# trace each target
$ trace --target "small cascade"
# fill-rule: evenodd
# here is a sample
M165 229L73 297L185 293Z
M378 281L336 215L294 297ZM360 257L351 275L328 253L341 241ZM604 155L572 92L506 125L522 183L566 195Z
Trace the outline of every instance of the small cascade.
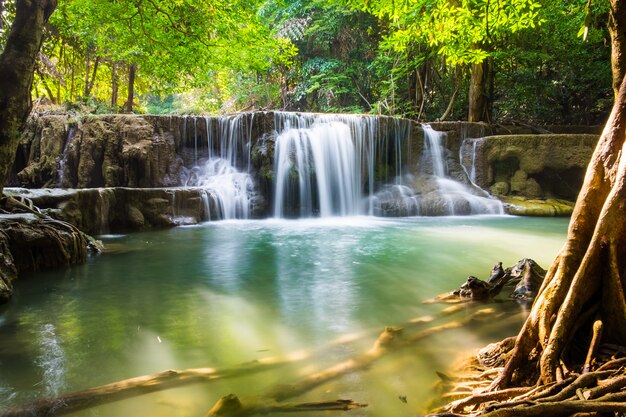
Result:
M425 145L424 159L430 162L430 170L426 166L426 173L432 174L434 189L421 200L422 213L427 214L446 215L491 214L504 214L504 209L502 204L498 199L492 198L480 188L465 184L448 176L448 169L445 156L446 150L443 143L445 133L436 131L428 125L423 125Z
M276 182L274 212L275 217L284 217L284 208L286 200L292 195L299 195L300 217L309 217L314 214L315 206L319 211L319 216L324 217L336 215L344 216L358 214L358 206L361 194L360 177L355 168L355 147L347 125L339 122L317 123L307 129L287 129L277 137L275 152L275 166ZM293 154L294 160L290 160Z
M423 125L425 147L424 158L429 160L432 168L432 174L439 178L445 178L447 174L447 165L444 156L445 150L444 139L446 135L445 133L436 131L429 126L431 125Z
M409 124L406 120L348 115L328 115L276 112L275 117L275 128L277 132L274 157L274 184L273 213L275 217L346 216L364 214L374 214L373 194L379 186L400 177L404 169L402 148L409 135Z
M96 190L98 194L96 207L95 212L96 219L94 219L99 226L99 233L105 233L109 232L109 223L110 225L109 216L110 208L112 199L114 199L114 192L110 189L106 189L100 188Z
M77 124L70 124L67 135L59 163L59 167L57 173L57 183L59 188L62 188L65 180L65 173L67 161L67 150L75 136L78 130Z
M250 174L251 126L246 126L244 114L235 116L211 117L204 117L206 140L206 152L203 148L201 134L198 130L198 118L193 117L194 143L193 167L184 171L181 181L184 186L203 188L201 195L205 220L234 219L249 219L251 202L255 195L254 183ZM184 117L184 132L187 132L187 117ZM213 219L211 213L215 215Z
M477 162L477 147L479 140L478 138L464 138L459 149L459 160L461 161L461 165L468 177L470 181L474 186L479 187L476 185L477 175L476 160Z
M205 211L210 219L211 205L215 208L218 219L245 219L249 218L251 196L254 192L254 185L251 177L248 173L240 172L226 160L221 158L211 158L202 166L194 167L192 171L186 186L200 187L204 189L207 197L203 197Z

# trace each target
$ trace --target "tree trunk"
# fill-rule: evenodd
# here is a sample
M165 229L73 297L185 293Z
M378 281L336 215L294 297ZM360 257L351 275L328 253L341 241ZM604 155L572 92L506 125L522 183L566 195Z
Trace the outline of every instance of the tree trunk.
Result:
M472 64L471 69L469 93L469 105L468 122L490 122L492 117L491 112L491 98L490 87L492 84L490 80L493 76L492 61L490 57L482 62L477 64Z
M612 44L612 61L613 87L615 95L618 94L622 80L626 74L626 2L619 0L611 0L611 6L609 16L609 22L608 26Z
M116 113L118 109L117 107L118 95L118 77L116 69L116 63L112 61L111 68L111 109Z
M96 57L93 68L92 74L90 80L88 76L88 83L86 87L85 94L86 98L90 96L94 85L100 60L100 57Z
M572 346L589 343L594 321L600 319L604 325L602 341L626 346L626 254L623 250L626 240L626 85L623 81L623 67L619 69L622 79L612 83L620 86L612 111L589 164L571 219L566 242L549 269L529 316L518 336L512 355L499 379L494 383L494 387L505 387L513 384L532 370L530 365L538 359L538 371L544 383L556 381L562 373L561 362L566 363L569 356L573 356ZM623 35L626 28L626 0L611 0L612 11L611 32ZM612 60L614 64L623 60L626 44L613 36ZM574 358L579 363L583 363L584 358Z
M137 68L136 64L129 64L128 91L128 96L127 101L125 107L125 113L132 113L133 109L134 93L134 85L135 81L136 69Z
M8 37L5 48L0 57L0 194L9 176L14 159L20 135L31 109L31 90L36 59L42 42L44 26L57 4L57 0L17 0L15 18Z
M580 335L590 336L594 318L591 312L596 311L605 326L603 341L622 345L626 344L626 305L623 281L626 277L626 253L622 250L626 244L626 107L626 84L622 83L615 105L590 162L570 223L567 240L548 272L528 318L519 334L513 354L497 384L501 387L510 385L525 372L520 372L538 353L540 376L545 384L557 380L561 360L566 361L572 345L585 340Z

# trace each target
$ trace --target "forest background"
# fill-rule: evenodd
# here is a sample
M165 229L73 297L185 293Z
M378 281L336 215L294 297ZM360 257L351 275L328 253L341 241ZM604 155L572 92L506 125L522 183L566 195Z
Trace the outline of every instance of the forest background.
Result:
M610 61L611 43L607 27L609 2L538 0L464 0L457 2L434 0L389 1L385 0L173 0L62 0L46 26L44 42L37 62L33 90L36 109L98 113L125 112L164 114L223 114L246 110L273 109L302 111L368 113L403 116L418 120L464 119L473 121L516 122L539 124L603 124L613 104ZM0 51L14 15L14 2L0 0Z

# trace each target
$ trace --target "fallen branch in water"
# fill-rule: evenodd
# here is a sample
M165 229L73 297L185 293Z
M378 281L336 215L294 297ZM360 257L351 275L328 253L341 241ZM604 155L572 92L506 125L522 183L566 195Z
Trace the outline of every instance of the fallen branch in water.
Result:
M267 396L277 401L281 401L298 396L322 384L341 376L367 367L386 354L392 351L407 347L427 337L440 332L461 327L472 321L493 313L493 309L482 309L460 320L432 327L419 332L410 337L404 337L402 328L387 327L379 336L371 349L366 352L344 361L322 371L314 373L293 384L278 386L268 392Z
M0 417L15 417L27 415L45 416L49 417L62 415L97 406L155 392L196 383L209 382L261 372L296 363L310 358L317 353L303 351L284 356L264 358L245 363L237 367L225 369L207 368L201 368L181 370L168 370L153 374L136 377L104 385L62 395L58 397L43 399L30 403L0 411ZM418 327L429 323L438 318L444 317L458 312L461 308L454 307L445 309L435 318L428 316L415 318L403 324L407 328ZM325 346L321 351L333 346L357 341L371 334L367 332L344 336ZM428 328L425 332L433 330Z
M212 368L202 368L182 370L168 370L154 374L137 377L63 395L53 398L44 399L20 406L0 411L0 417L22 417L28 415L32 415L40 417L48 417L62 415L104 404L154 392L200 382L205 382L251 374L263 371L285 364L285 362L266 361L258 361L235 368L220 370Z
M247 417L258 414L264 414L292 412L331 411L347 411L360 408L367 407L367 404L360 404L350 400L341 400L318 402L297 403L293 404L261 403L251 400L242 403L236 395L230 394L220 399L209 412L206 417Z

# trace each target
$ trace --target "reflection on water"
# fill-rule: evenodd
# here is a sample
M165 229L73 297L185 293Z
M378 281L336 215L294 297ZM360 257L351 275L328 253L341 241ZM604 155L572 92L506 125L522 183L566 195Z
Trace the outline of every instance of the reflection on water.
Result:
M546 269L564 240L567 220L495 217L375 219L371 218L247 221L228 221L156 232L103 238L127 249L102 255L84 265L19 280L14 300L0 312L0 407L168 369L200 367L223 368L256 359L288 356L297 359L292 365L244 377L156 393L74 414L80 416L202 416L220 396L235 392L240 398L261 395L280 383L289 383L369 349L384 326L404 323L412 318L436 314L443 307L419 302L457 286L470 274L485 278L496 261L510 266L523 257L532 257ZM514 302L495 305L509 317L434 336L406 350L387 356L370 368L344 376L315 389L293 401L317 401L347 397L370 405L367 409L351 411L351 416L415 416L431 397L436 370L442 370L463 350L480 346L516 332L525 315ZM406 395L407 404L398 399Z
M44 325L39 334L40 353L36 361L37 366L41 367L42 375L42 381L45 395L50 396L56 396L62 392L65 384L65 356L58 337L55 332L55 326L49 323Z

